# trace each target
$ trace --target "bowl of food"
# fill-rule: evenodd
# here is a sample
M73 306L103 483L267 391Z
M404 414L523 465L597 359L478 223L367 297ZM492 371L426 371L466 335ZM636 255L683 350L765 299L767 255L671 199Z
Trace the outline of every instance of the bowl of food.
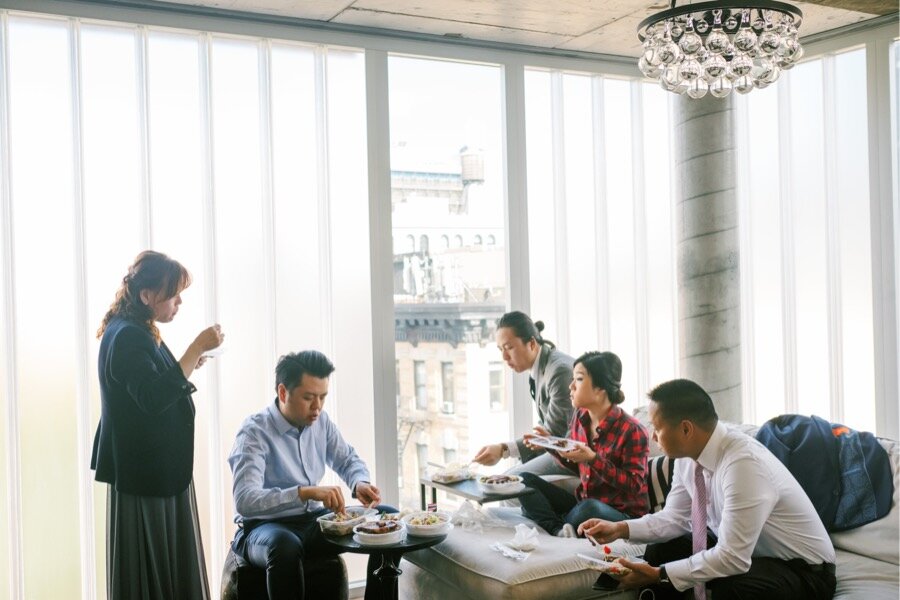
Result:
M376 520L359 524L353 527L354 539L361 544L366 545L379 545L392 544L402 541L405 531L405 527L402 521L390 520Z
M517 492L524 488L521 477L514 475L501 475L495 475L481 476L478 480L479 486L486 492L492 494L505 494Z
M355 526L364 522L366 518L377 513L374 509L369 509L363 506L357 506L353 507L346 507L343 513L337 513L331 512L316 518L323 533L327 535L340 536L349 535Z
M409 534L415 536L434 536L446 534L452 526L450 514L445 512L434 512L421 511L408 514L403 519Z

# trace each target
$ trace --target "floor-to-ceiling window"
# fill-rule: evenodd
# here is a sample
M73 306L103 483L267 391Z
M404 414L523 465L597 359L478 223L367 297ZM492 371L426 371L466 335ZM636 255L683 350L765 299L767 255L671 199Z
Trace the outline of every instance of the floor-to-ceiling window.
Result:
M211 583L216 585L226 546L234 532L230 477L225 460L242 419L274 399L274 364L280 354L307 348L324 350L336 363L328 411L363 456L374 456L370 313L357 310L355 298L369 296L364 74L362 52L264 40L10 15L5 30L8 96L8 180L10 275L14 321L12 357L4 353L5 381L15 403L18 477L3 496L16 495L19 584L28 598L55 598L104 594L106 486L92 483L87 463L99 412L95 331L134 255L147 246L167 253L185 264L194 276L177 319L160 330L177 355L204 326L219 321L228 335L227 351L198 372L195 480ZM351 561L351 575L362 575L361 561ZM53 564L54 577L46 577L47 564Z
M749 313L751 353L751 383L745 409L757 423L787 411L818 415L864 430L876 430L871 244L866 65L866 48L856 48L805 62L786 73L776 86L750 94L740 105L739 116L744 122L747 165L741 199L748 243L741 267L749 271L752 284L744 293L742 310Z
M366 61L360 48L370 41L382 49L395 41L360 37L326 46L181 29L106 23L0 12L0 406L5 418L0 434L0 598L103 598L105 489L94 483L86 464L98 413L95 329L131 259L146 246L166 251L189 267L195 277L179 316L162 334L177 353L206 324L219 320L227 332L226 352L198 372L196 480L211 584L215 592L227 543L233 533L230 478L225 459L240 421L273 399L273 363L283 352L312 347L325 351L337 364L327 408L385 488L374 468L382 446L398 464L401 507L416 506L418 473L427 463L466 462L481 444L510 437L513 408L523 405L493 343L494 320L513 305L517 256L503 219L514 202L503 162L518 152L527 156L527 210L528 251L530 268L524 286L532 315L547 322L546 335L571 354L606 348L622 356L629 409L640 403L648 387L677 373L668 96L655 86L605 73L606 63L577 62L481 49L464 58L439 44L419 43L415 55L388 54L390 128L379 132L367 119ZM753 394L746 399L756 422L786 410L813 411L873 430L872 334L881 324L871 307L877 283L872 275L868 198L867 90L868 49L852 48L797 66L781 83L746 97L748 177L744 206L752 244L741 267L753 273L743 306L752 310ZM373 395L372 268L393 272L395 388L386 399ZM390 195L370 213L366 138L381 136L390 152ZM393 221L391 264L372 264L369 220ZM372 418L386 402L397 403L396 430L375 431ZM524 108L522 132L509 131L518 101ZM523 96L504 83L523 78ZM350 562L352 579L362 576L360 561ZM894 90L894 137L899 114ZM893 70L900 51L892 44Z
M483 444L510 440L510 415L504 407L492 402L491 362L499 356L493 338L496 320L506 311L507 297L502 156L502 71L499 66L392 56L389 60L391 163L391 207L394 246L393 261L396 335L395 352L399 367L397 440L402 506L414 506L419 499L418 476L430 466L469 461ZM441 494L440 503L455 507L458 498Z
M532 316L547 323L545 335L574 357L591 350L614 351L623 361L623 388L629 409L642 405L651 386L677 374L675 350L675 311L672 218L673 184L670 173L669 98L660 88L635 81L529 68L526 72L526 95L530 280Z

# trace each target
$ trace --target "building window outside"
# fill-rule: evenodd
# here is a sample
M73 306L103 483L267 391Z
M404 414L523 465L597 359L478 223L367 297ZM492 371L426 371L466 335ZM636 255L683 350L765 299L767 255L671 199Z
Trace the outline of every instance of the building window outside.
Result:
M429 240L428 236L423 234L419 239L419 251L423 254L427 254L429 251Z
M416 446L416 451L418 470L420 476L425 472L428 466L428 458L429 458L427 441L423 433L417 441Z
M456 430L451 428L443 429L442 437L443 457L444 465L448 465L457 462L458 457L459 443Z
M441 362L442 393L442 411L446 414L453 414L455 411L455 397L454 374L453 363L449 362Z
M487 236L487 245L492 246L496 244L496 237L492 234Z
M453 243L454 248L461 248L463 245L463 239L461 235L455 235L454 238L454 245Z
M401 395L400 372L400 361L395 359L395 388L396 402L398 409L401 402Z
M441 247L444 251L445 250L449 249L450 245L450 241L449 236L445 235L441 235Z
M481 235L477 234L474 237L473 241L473 245L477 246L481 246L483 244L483 240Z
M415 408L421 410L427 410L428 404L426 365L424 361L414 361L414 373L415 395Z
M497 411L505 410L506 404L505 399L506 393L503 368L502 363L491 363L489 369L489 394L490 410Z

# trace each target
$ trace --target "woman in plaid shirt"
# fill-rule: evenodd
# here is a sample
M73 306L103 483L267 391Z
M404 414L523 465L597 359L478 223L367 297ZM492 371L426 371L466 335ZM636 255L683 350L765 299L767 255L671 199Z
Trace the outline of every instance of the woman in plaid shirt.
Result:
M580 483L573 494L531 473L523 473L523 482L537 492L520 498L524 513L551 534L563 537L575 537L577 525L589 518L600 518L610 521L618 521L641 516L649 511L647 480L648 435L642 425L618 406L625 400L620 383L622 366L619 357L610 352L587 352L575 360L570 395L574 410L568 437L576 442L575 447L567 451L549 450L559 462L580 478ZM542 436L549 434L536 426L535 431Z

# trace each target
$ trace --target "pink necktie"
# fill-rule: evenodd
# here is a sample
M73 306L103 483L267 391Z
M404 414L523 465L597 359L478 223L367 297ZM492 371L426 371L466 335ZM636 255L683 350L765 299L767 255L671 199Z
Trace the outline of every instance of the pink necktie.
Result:
M707 521L707 506L708 498L706 486L703 474L703 467L695 461L694 470L694 478L695 490L693 495L691 512L692 520L693 555L706 549L707 537L706 533ZM705 584L699 583L694 586L694 594L695 600L706 600Z

